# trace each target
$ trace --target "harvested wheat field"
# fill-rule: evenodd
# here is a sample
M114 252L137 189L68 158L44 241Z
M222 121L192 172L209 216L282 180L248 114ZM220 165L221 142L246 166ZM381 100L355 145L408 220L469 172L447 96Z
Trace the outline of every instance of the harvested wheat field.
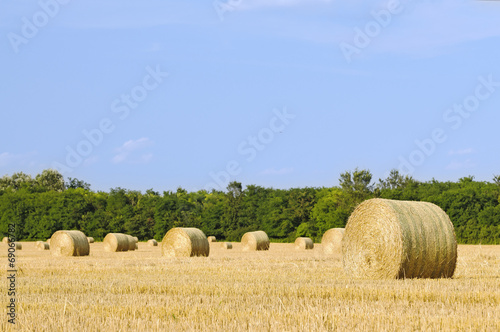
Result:
M243 251L240 243L233 243L233 251L212 245L209 257L168 258L161 255L160 247L152 247L140 242L138 251L116 252L105 252L102 243L94 243L89 256L77 257L52 257L49 251L38 251L34 242L24 242L22 251L17 252L18 277L17 281L18 301L16 331L308 331L423 331L457 330L476 331L500 331L500 246L459 246L457 266L453 279L353 280L344 273L340 255L326 255L319 243L312 250L296 251L293 244L272 243L269 251ZM0 331L15 331L4 316L0 324ZM7 263L7 244L0 244L1 259ZM1 292L2 304L7 302L7 292Z

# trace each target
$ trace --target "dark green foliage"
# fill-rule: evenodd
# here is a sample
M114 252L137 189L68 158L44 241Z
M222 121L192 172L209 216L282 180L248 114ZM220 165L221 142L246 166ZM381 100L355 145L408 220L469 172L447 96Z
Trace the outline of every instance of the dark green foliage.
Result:
M215 235L219 240L239 241L246 231L263 230L275 242L290 242L299 236L308 236L319 242L324 231L336 227L344 227L350 214L357 205L364 200L375 197L403 200L416 200L433 202L445 210L453 222L459 243L500 244L500 177L496 175L491 183L474 181L472 176L463 178L456 182L440 182L435 180L419 182L394 170L390 174L387 179L380 179L377 185L372 184L372 174L367 170L356 170L341 174L340 187L275 189L251 185L244 187L238 182L229 183L226 191L208 191L188 192L181 188L161 194L150 189L146 193L118 188L110 189L109 193L90 191L90 185L81 180L71 179L64 183L61 176L54 171L45 171L34 179L22 172L0 178L0 233L6 234L9 222L16 224L16 237L20 240L44 240L60 229L78 229L100 241L108 232L123 232L137 236L141 240L153 238L160 241L171 227L198 227L207 235Z

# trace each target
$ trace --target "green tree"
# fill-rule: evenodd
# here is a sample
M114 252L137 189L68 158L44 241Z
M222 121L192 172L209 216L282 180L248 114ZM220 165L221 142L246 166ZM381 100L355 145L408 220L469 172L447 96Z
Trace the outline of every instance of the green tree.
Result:
M31 176L22 172L18 172L13 174L12 176L4 175L0 180L0 189L5 191L10 190L16 191L22 189L32 190L35 183Z
M288 205L285 213L288 217L280 226L280 232L279 236L283 238L288 237L292 240L295 236L295 231L299 225L305 223L309 224L308 230L313 231L316 229L315 220L311 220L310 216L316 202L316 190L312 188L308 188L300 189L296 188L289 191L288 198Z
M156 203L154 218L155 219L154 230L154 234L155 239L161 241L167 231L173 227L176 220L177 202L177 195L169 191L163 193L163 197Z
M223 217L223 225L225 232L226 237L230 240L238 240L234 231L246 226L241 224L240 219L241 208L243 197L242 183L234 181L227 186L227 192L225 196L225 207Z
M373 192L373 185L371 184L372 176L371 172L368 170L360 170L357 168L353 171L347 171L341 174L340 177L339 182L342 189L349 198L352 206L355 206L367 199L370 198Z
M493 178L493 182L495 183L497 187L497 193L499 203L500 201L500 175L495 175Z
M264 202L263 208L264 212L262 215L261 228L267 233L270 238L282 238L287 236L292 224L291 216L289 214L288 203L289 191L277 189L272 191L269 195L268 199Z
M127 191L124 189L119 187L117 188L112 188L109 193L106 206L106 210L108 213L110 219L109 223L110 231L113 232L125 233L127 231L125 225L127 221L133 216L133 209L131 205L127 196Z
M78 178L73 178L69 177L68 180L65 185L67 189L74 189L81 188L86 190L90 190L90 184L82 180L76 179Z
M396 168L390 171L389 176L385 179L380 179L375 190L375 196L383 198L401 200L418 200L418 192L419 182L414 179L410 176L406 175L402 175Z
M57 171L52 169L42 170L42 173L37 175L35 179L35 184L44 190L49 190L61 192L65 189L65 182L63 176Z
M350 214L350 206L348 200L344 191L339 188L324 188L319 191L317 197L318 200L311 212L312 219L316 221L316 226L317 230L316 239L319 240L322 234L327 230L331 228L341 228L345 227L348 218Z
M203 190L198 192L204 196L202 203L201 219L203 220L202 230L208 235L213 235L219 238L225 238L225 234L223 226L222 227L223 221L225 196L222 192L213 190L209 193Z

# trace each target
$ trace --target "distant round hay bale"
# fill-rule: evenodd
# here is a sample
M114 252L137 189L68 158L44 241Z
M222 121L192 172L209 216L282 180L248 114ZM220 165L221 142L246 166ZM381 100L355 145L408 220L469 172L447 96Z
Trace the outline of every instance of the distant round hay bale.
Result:
M93 237L87 237L88 242L90 243L94 243L95 241Z
M241 239L241 243L244 251L248 251L248 250L252 251L269 250L270 244L269 239L267 235L264 231L256 231L250 232L245 233Z
M136 243L134 237L133 237L130 235L126 234L126 235L128 239L128 243L129 245L128 249L129 251L133 251L136 250Z
M341 254L342 252L342 239L344 235L345 229L343 228L333 228L328 230L324 233L322 238L321 243L323 247L323 251L327 254L332 254L336 253Z
M380 279L399 278L451 278L455 270L457 257L457 244L453 226L447 214L439 207L431 203L380 199L371 199L360 204L351 215L346 226L342 247L344 268L347 274L356 278Z
M221 242L221 247L224 249L231 249L233 248L232 243L228 242L223 242L222 244Z
M214 242L216 242L216 237L214 236L208 236L207 239L209 243Z
M22 250L22 244L19 242L14 242L15 248L17 250Z
M51 238L50 245L50 251L53 256L85 256L89 255L90 251L90 247L86 236L83 232L75 230L68 231L62 230L54 233Z
M308 237L298 237L295 241L295 249L302 250L314 249L314 243L312 239Z
M209 257L210 247L207 238L201 229L194 228L173 228L167 232L162 241L161 245L162 251L162 255L169 257L185 257L202 256Z
M35 245L38 250L49 250L50 248L49 244L45 242L41 241L37 241Z
M150 246L158 246L158 242L154 239L151 239L147 241L147 245Z
M46 243L48 243L50 247L50 243L51 239L50 238L46 240Z
M127 235L126 234L118 233L108 233L104 239L103 240L103 246L105 251L111 252L115 252L128 251L129 249L129 240Z
M10 241L9 237L3 237L2 242L2 243L6 243L6 244L10 243Z
M139 241L138 237L133 237L133 238L135 242L136 243L140 242Z

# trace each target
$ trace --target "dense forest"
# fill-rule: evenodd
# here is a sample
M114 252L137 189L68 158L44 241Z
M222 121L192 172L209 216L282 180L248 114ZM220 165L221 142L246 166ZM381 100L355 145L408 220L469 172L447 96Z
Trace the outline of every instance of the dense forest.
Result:
M403 200L415 200L435 203L446 211L453 222L459 243L500 244L500 176L495 176L492 182L476 182L472 176L462 178L457 182L440 182L435 180L420 182L393 169L387 178L373 182L371 171L358 169L340 174L339 187L275 189L249 185L244 188L240 182L231 182L225 191L206 191L188 192L181 188L161 193L149 189L145 193L121 188L112 189L108 192L92 191L89 184L81 180L73 178L64 179L61 174L53 170L45 170L34 178L24 173L17 173L0 178L0 233L6 234L9 223L15 223L17 240L43 240L49 238L55 231L63 229L78 229L100 241L108 232L123 232L137 236L142 240L153 238L160 240L171 227L196 227L202 229L206 235L214 235L219 239L238 242L244 232L260 229L265 231L274 242L289 242L300 236L308 236L319 242L323 233L329 228L344 227L351 212L362 201L375 197Z

